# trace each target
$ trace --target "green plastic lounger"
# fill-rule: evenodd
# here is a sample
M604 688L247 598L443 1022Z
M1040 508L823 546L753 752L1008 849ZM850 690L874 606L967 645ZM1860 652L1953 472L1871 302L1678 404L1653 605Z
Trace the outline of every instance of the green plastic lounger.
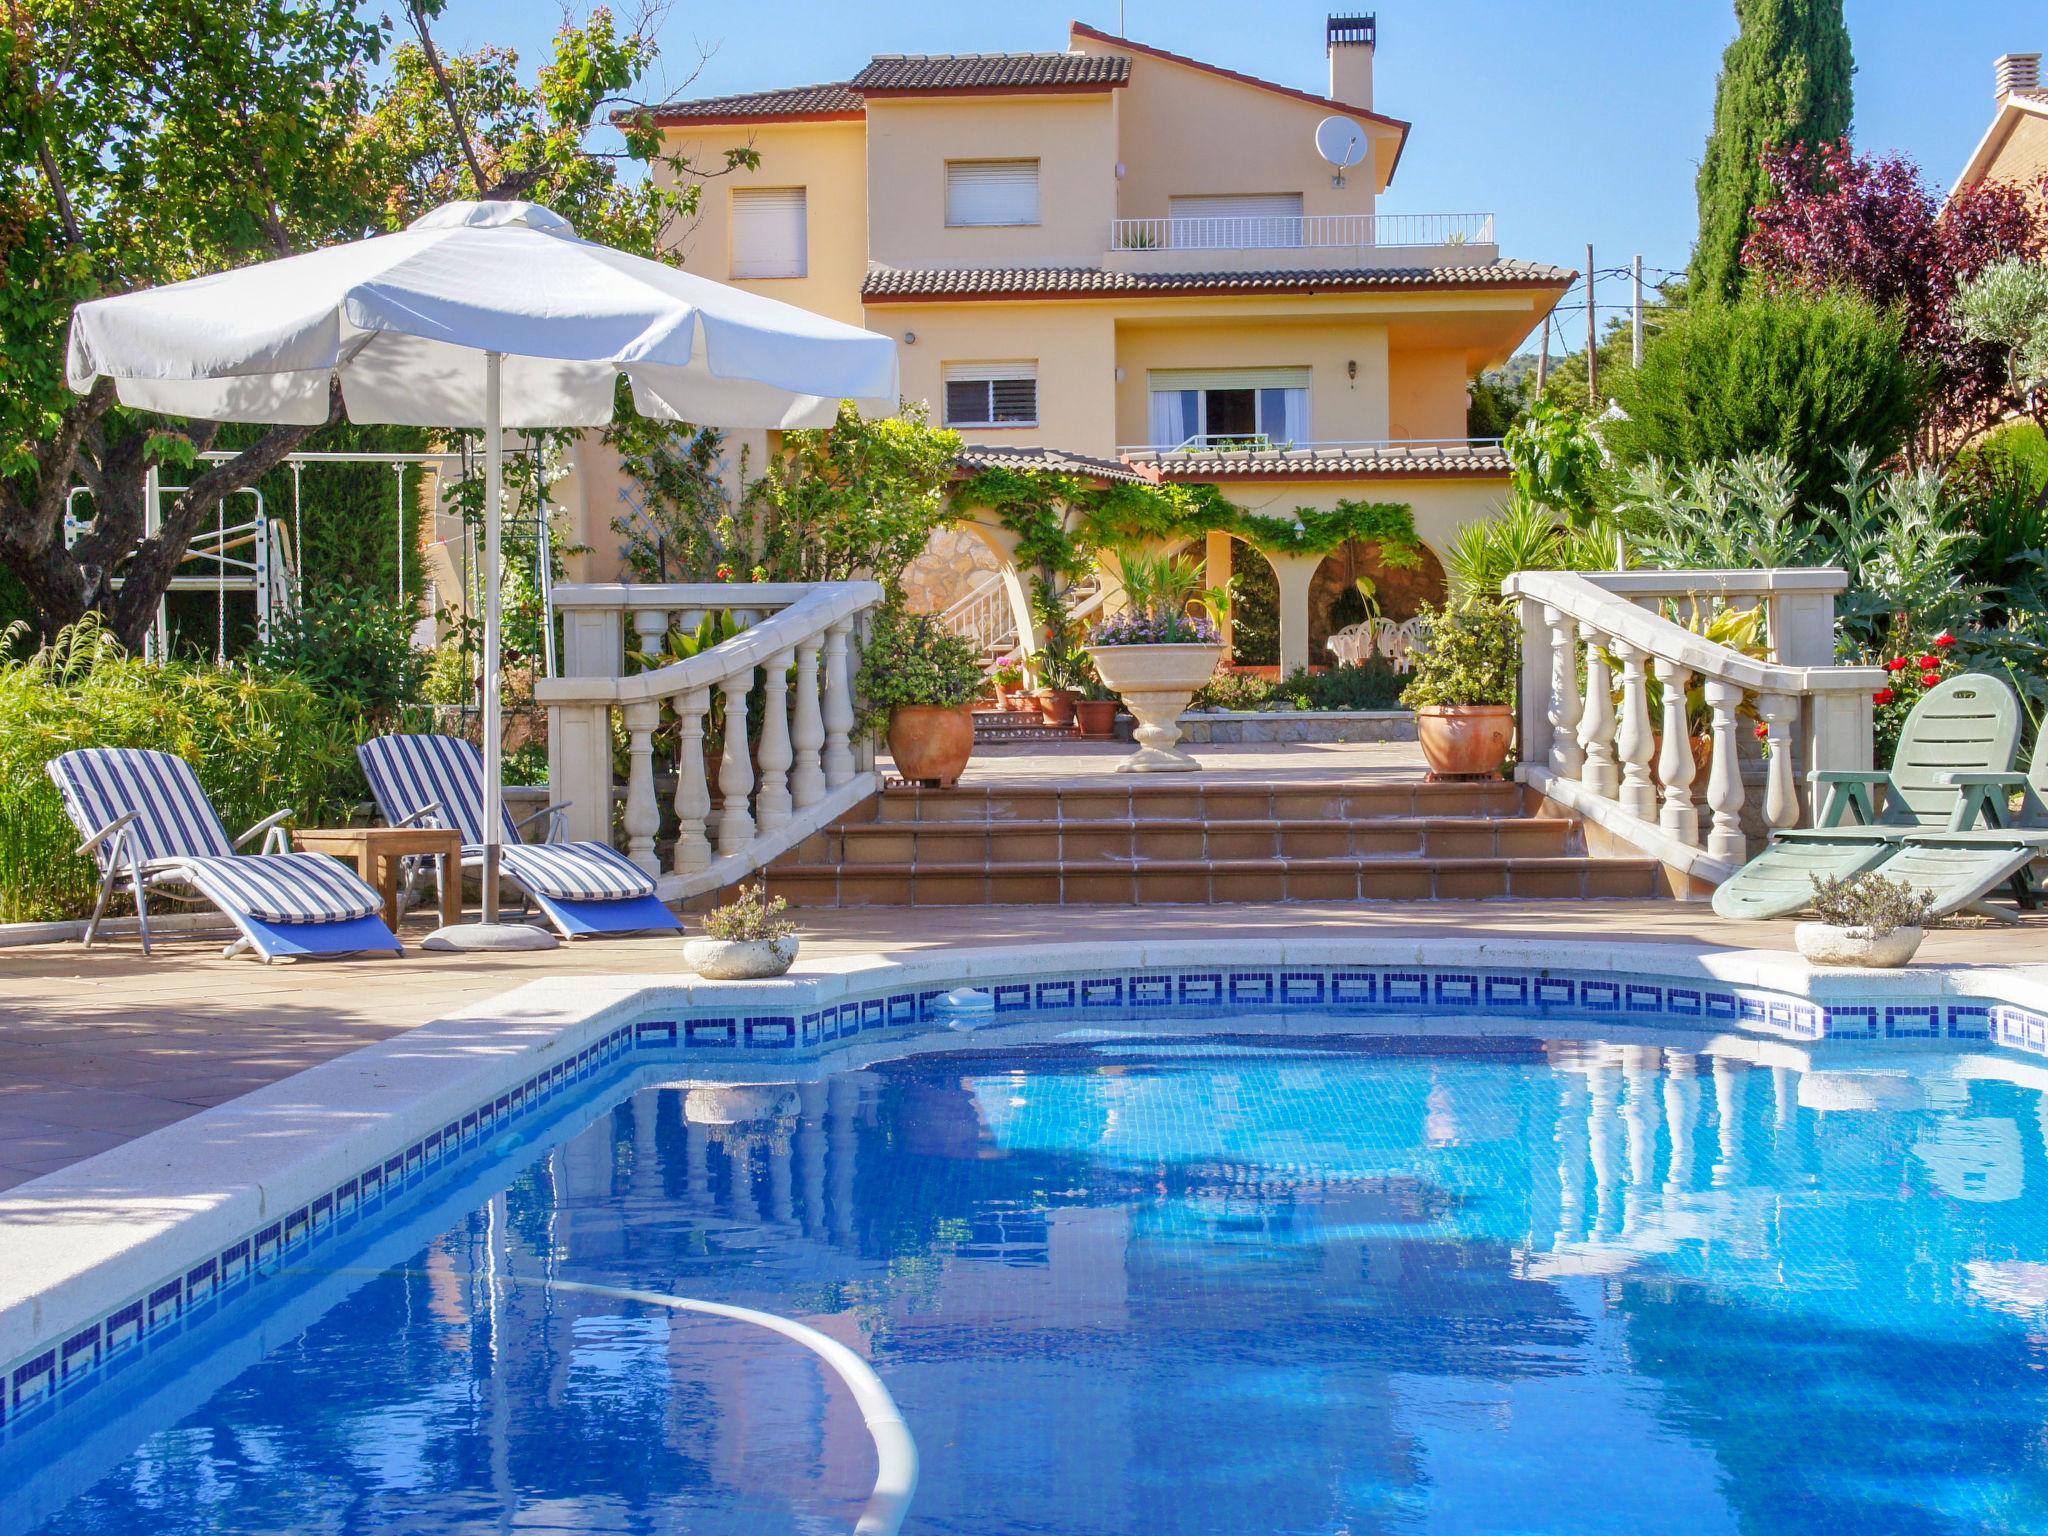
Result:
M1956 775L2008 775L2017 750L2022 712L2016 695L1999 678L1965 673L1932 688L1909 712L1889 771L1817 771L1809 777L1817 794L1826 791L1814 828L1785 830L1714 893L1713 908L1722 917L1759 919L1789 916L1810 904L1813 880L1842 878L1886 865L1887 877L1903 878L1909 866L1927 880L1941 873L1940 890L1952 892L1973 868L2003 866L2011 857L2011 847L1954 845L1938 856L1919 854L1895 874L1890 866L1911 839L1918 850L1930 847L1930 835L1954 831L1965 796ZM2012 876L2008 869L1986 877L1984 891Z
M1960 798L1949 832L1908 837L1897 858L1887 863L1886 871L1935 893L1935 916L1967 908L2006 921L2016 921L2019 912L2041 906L2042 888L2031 867L2048 857L2048 729L2037 738L2029 773L1961 771L1948 775ZM2016 909L1992 905L1988 897L2002 885L2007 888Z

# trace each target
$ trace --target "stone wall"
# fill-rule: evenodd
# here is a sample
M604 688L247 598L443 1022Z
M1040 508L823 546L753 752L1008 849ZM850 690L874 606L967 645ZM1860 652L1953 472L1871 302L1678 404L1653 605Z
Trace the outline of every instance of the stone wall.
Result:
M941 612L968 593L986 574L999 570L999 559L982 538L964 529L952 528L936 531L924 551L906 570L903 583L909 609L919 612Z

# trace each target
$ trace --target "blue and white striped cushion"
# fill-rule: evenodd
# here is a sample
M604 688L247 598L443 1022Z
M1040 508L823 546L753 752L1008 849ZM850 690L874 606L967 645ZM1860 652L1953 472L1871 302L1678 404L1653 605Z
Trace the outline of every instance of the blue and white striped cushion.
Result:
M547 844L513 844L502 848L504 867L530 892L554 900L604 901L644 897L655 892L655 880L607 844L593 841Z
M377 893L356 874L328 855L306 852L280 854L195 858L183 861L183 874L218 906L269 923L329 923L356 920L380 911L382 903Z
M437 804L438 810L414 824L456 829L466 845L480 845L483 840L483 761L478 746L461 738L429 734L393 734L376 738L358 747L358 756L381 813L391 824L400 824L425 805ZM502 810L502 842L515 845L521 838L509 813Z
M171 753L137 748L85 748L65 752L47 765L47 771L59 789L67 812L84 837L131 811L140 812L130 831L145 862L193 856L234 857L233 845L190 764ZM103 844L95 852L104 868L109 852Z

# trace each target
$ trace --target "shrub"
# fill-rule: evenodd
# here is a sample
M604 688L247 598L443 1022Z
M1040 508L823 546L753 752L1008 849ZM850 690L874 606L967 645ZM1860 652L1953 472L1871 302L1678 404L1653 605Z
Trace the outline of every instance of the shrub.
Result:
M1881 937L1897 929L1923 926L1933 902L1930 893L1871 871L1839 879L1811 878L1813 897L1810 904L1818 922L1833 926L1868 930L1871 937Z
M1850 294L1759 293L1730 303L1689 308L1647 345L1642 366L1620 375L1615 394L1627 417L1604 429L1605 442L1625 465L1656 459L1682 468L1742 455L1776 451L1788 460L1795 489L1803 500L1824 492L1835 472L1837 447L1857 445L1881 462L1899 452L1919 418L1927 387L1926 367L1903 352L1904 321Z
M1219 673L1198 691L1191 707L1198 710L1290 710L1317 711L1390 709L1400 707L1402 691L1407 679L1394 671L1384 659L1376 657L1360 665L1338 667L1319 673L1298 670L1283 682L1247 673Z
M1628 557L1619 532L1567 525L1545 505L1516 496L1495 516L1464 525L1446 550L1445 562L1452 598L1461 601L1498 600L1505 578L1524 570L1611 570Z
M16 654L20 630L0 650L0 921L52 920L89 914L97 886L96 866L73 852L79 839L44 768L47 761L72 748L103 745L150 748L176 753L192 763L231 835L281 808L291 808L302 826L343 819L367 794L352 750L358 739L355 711L293 675L183 663L151 664L127 656L101 630L80 626L33 654Z
M911 614L894 607L882 609L863 653L856 684L865 729L884 727L891 710L918 705L957 708L971 703L981 692L985 675L971 643L948 630L934 614Z
M1411 708L1439 705L1513 704L1516 697L1520 663L1520 624L1514 611L1500 602L1477 602L1422 610L1423 626L1416 643L1415 671L1403 690L1400 702Z
M400 706L421 702L434 657L413 645L412 634L419 616L411 605L392 602L360 589L329 588L312 593L299 607L273 624L270 639L253 653L252 663L268 672L296 674L320 692L374 714L387 714Z
M705 933L709 938L729 942L771 941L791 936L798 931L797 922L783 917L789 905L784 897L766 898L765 883L758 882L750 886L743 886L734 900L707 913L704 922Z
M1278 682L1255 673L1240 673L1219 671L1197 690L1190 707L1196 710L1255 710L1270 703L1279 688Z

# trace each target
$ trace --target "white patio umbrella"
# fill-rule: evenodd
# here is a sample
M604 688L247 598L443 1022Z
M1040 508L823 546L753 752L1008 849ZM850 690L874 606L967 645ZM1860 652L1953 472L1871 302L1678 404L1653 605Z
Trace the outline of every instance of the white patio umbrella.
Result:
M626 374L637 409L648 416L733 429L829 426L842 399L881 415L898 404L897 357L893 340L669 266L580 239L566 219L541 206L518 202L453 202L399 232L77 306L70 335L68 379L81 394L108 376L124 405L200 420L315 424L327 418L331 383L338 380L347 415L357 422L482 429L486 445L484 689L484 927L496 920L501 812L500 546L503 431L602 425L613 417L616 377Z

